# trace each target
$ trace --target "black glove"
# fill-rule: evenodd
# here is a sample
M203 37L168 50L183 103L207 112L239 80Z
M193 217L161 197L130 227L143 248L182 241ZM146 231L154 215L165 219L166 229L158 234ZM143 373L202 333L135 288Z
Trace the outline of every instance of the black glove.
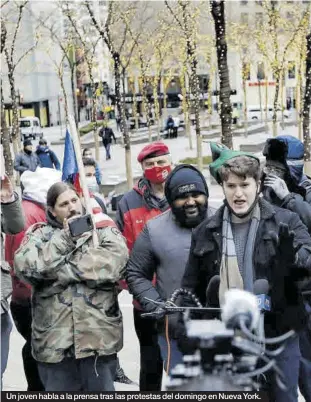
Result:
M276 253L276 257L278 264L283 264L279 266L282 269L286 267L290 267L294 265L296 261L297 256L296 255L297 251L300 249L301 245L300 243L294 247L294 242L295 232L289 230L289 226L287 224L281 223L279 227L279 231L277 235L275 232L269 232L274 242L274 244L277 250Z

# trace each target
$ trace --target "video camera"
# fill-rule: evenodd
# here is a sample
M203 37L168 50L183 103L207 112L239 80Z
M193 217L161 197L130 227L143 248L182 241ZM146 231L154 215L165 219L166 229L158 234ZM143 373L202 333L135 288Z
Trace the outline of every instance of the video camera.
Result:
M295 332L291 331L277 338L265 338L263 328L263 313L270 310L270 300L267 295L269 286L265 278L254 282L254 291L257 295L237 289L231 289L226 292L223 308L209 307L203 307L198 298L186 289L177 289L166 303L155 303L165 309L168 315L182 311L186 337L191 345L192 352L183 356L183 362L171 370L169 377L165 386L165 390L178 391L253 391L261 388L260 376L270 370L274 371L279 388L286 389L282 373L276 364L275 359L285 348L284 342L294 336ZM215 290L219 289L220 277L216 276L211 279L206 296L207 301L210 305L215 302ZM193 300L195 307L180 307L175 305L176 298L182 294ZM221 314L221 319L194 319L190 317L193 312L204 314L209 313L217 313ZM284 344L275 350L267 350L264 345L275 345L279 343ZM152 313L148 313L143 316L152 316Z

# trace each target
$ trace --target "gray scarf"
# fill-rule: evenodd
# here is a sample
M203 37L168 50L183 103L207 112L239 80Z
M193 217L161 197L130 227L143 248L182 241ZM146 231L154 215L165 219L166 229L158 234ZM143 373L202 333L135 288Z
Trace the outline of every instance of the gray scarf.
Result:
M224 207L222 230L222 257L220 269L220 280L219 297L220 305L222 305L224 301L224 294L228 289L233 288L244 289L251 292L253 291L253 280L254 282L253 273L254 268L253 265L253 259L254 245L259 224L260 218L260 208L258 202L252 212L250 219L251 221L244 253L244 264L243 268L244 278L240 274L231 225L231 216L228 208Z

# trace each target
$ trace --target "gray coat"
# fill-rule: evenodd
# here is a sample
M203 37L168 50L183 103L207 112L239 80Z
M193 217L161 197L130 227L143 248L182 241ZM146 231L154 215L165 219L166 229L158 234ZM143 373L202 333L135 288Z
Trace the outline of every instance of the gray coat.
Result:
M141 303L143 310L149 312L155 309L155 304L147 301L144 297L157 301L166 301L171 295L174 290L180 288L182 279L188 258L191 244L192 229L181 227L175 219L170 209L162 214L148 221L136 241L127 266L126 277L129 288L135 299ZM214 211L210 207L208 210L208 216L213 215ZM154 286L151 281L156 273L156 281Z
M12 286L9 266L4 260L4 250L3 233L14 235L20 232L24 229L25 223L23 211L17 194L15 192L15 200L10 203L1 203L1 251L2 255L1 266L1 315L8 310L8 303L7 299L11 294L12 290Z
M28 170L31 171L35 171L39 165L40 166L41 166L41 162L36 153L32 152L31 154L28 154L23 151L16 156L14 164L14 169L22 174L23 172Z

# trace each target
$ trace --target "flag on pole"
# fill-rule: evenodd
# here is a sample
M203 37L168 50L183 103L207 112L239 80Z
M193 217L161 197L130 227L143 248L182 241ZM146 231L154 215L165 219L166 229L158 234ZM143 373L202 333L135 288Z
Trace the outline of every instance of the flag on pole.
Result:
M75 177L79 170L78 171L78 166L74 148L72 140L70 135L68 129L66 131L65 144L64 155L62 171L62 181L69 181L73 183L75 179Z

